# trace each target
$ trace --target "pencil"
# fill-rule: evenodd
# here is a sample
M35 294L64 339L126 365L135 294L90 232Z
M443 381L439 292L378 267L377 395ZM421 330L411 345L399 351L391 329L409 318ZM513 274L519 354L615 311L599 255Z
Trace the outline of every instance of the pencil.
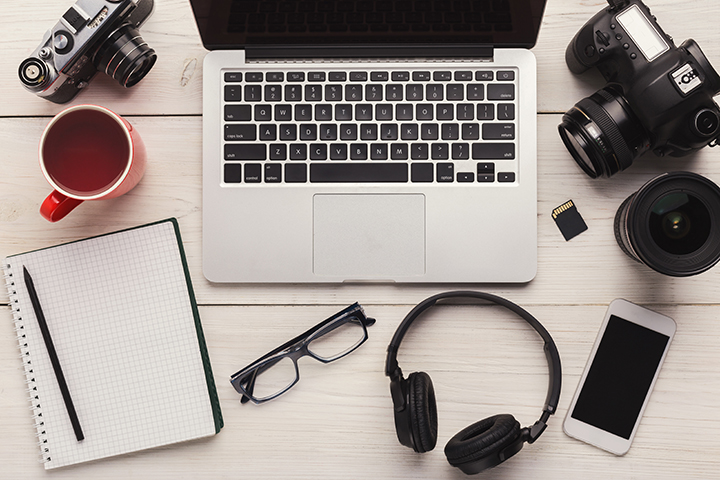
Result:
M41 307L33 281L26 267L23 266L24 279L38 323L56 376L62 396L68 412L77 441L83 440L84 436L62 369Z

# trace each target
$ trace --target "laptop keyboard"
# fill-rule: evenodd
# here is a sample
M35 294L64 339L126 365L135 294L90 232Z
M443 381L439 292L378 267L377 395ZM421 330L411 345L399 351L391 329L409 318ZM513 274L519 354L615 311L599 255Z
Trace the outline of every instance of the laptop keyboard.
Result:
M516 154L517 70L460 67L413 70L388 68L348 70L289 69L269 69L261 70L225 71L223 81L223 182L229 184L325 183L423 183L491 184L516 182L518 173Z

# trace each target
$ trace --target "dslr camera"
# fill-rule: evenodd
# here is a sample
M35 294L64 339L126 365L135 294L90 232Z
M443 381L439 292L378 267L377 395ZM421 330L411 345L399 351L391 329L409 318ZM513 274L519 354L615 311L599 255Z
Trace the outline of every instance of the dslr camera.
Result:
M592 17L573 38L566 50L566 62L572 73L579 74L595 66L609 84L605 87L579 102L563 116L559 129L560 136L577 163L591 178L608 177L630 166L635 158L650 150L656 155L681 157L708 145L717 145L720 134L720 110L712 98L720 92L720 78L695 41L690 38L677 48L671 37L664 32L646 5L641 0L608 0L609 6Z
M138 29L153 11L154 0L78 0L44 36L42 42L32 54L19 65L19 77L25 88L43 98L56 103L65 103L71 100L86 86L97 71L102 71L125 87L131 87L145 77L155 63L157 57L155 52L142 38Z

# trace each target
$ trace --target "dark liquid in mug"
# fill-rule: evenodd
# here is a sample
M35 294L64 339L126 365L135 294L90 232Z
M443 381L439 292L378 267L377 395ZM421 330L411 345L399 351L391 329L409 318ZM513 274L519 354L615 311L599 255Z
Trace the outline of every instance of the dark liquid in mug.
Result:
M85 196L96 195L110 188L122 175L129 161L129 142L124 130L115 119L102 112L93 110L79 110L68 113L52 126L45 139L42 153L46 170L54 182L69 193Z

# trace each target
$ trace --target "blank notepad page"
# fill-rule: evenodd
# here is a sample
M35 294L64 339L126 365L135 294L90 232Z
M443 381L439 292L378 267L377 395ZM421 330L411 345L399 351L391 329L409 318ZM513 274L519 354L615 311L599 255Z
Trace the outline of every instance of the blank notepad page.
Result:
M31 366L25 368L37 407L35 413L46 469L216 434L221 424L217 403L214 385L206 373L209 365L203 358L205 347L174 221L164 222L6 258L14 279L21 329L25 333ZM85 438L77 442L22 277L23 264L32 276Z

